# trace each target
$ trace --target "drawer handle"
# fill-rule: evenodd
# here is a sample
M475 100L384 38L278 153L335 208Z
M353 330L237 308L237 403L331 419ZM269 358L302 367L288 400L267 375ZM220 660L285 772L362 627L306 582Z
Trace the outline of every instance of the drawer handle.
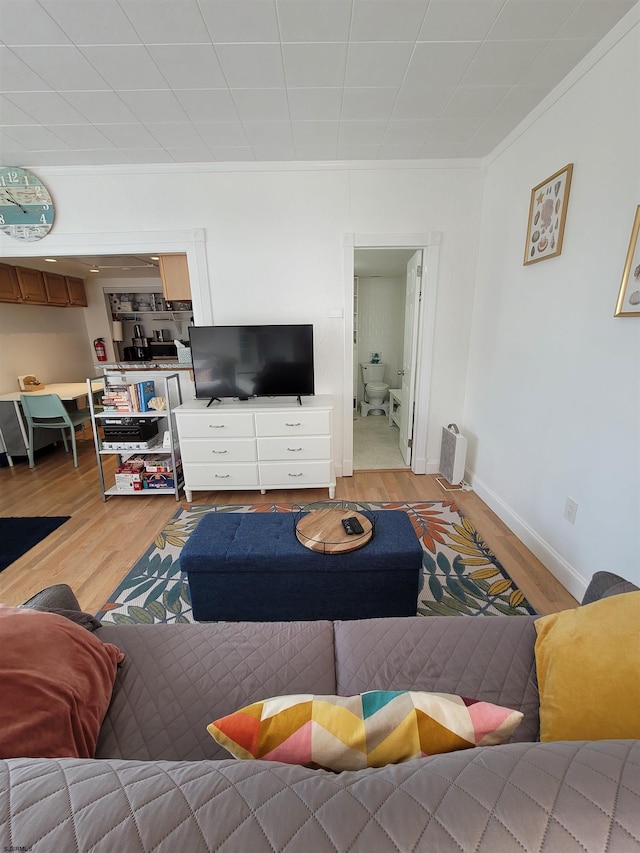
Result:
M285 422L285 426L290 427L297 427L302 425L301 422L293 423L291 423Z
M209 428L217 429L222 428L226 425L222 424L208 424Z
M225 475L215 474L215 478L218 478L225 479L230 477L229 473Z
M299 452L303 450L303 448L301 447L293 448L289 447L288 446L287 451L292 452Z
M288 476L291 477L302 477L303 475L303 473L302 472L294 474L295 473L289 473Z
M227 450L218 450L214 449L210 451L214 454L225 454L229 451Z

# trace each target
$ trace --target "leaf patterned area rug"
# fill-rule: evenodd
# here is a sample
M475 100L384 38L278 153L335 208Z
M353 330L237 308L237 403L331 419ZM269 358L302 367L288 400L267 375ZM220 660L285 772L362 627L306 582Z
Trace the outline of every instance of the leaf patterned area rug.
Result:
M375 514L387 510L403 510L408 514L424 551L423 564L423 585L417 600L416 615L427 616L476 615L535 615L535 611L516 586L475 527L459 510L453 501L411 503L397 502L357 502L335 501L336 507ZM180 552L189 536L204 515L211 512L305 512L327 507L328 501L307 504L260 504L200 506L179 510L97 613L97 617L106 624L193 622L188 580L180 568Z

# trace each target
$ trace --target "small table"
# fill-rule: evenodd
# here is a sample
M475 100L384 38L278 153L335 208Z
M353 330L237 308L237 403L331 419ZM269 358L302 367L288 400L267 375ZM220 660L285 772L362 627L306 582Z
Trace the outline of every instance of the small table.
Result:
M305 547L322 554L342 554L359 549L369 542L373 534L373 525L370 519L361 513L346 509L331 507L302 514L295 526L296 537ZM356 517L362 528L362 533L347 534L342 524L343 519Z
M400 427L400 408L403 398L403 393L402 388L389 390L389 426L393 426L394 423Z

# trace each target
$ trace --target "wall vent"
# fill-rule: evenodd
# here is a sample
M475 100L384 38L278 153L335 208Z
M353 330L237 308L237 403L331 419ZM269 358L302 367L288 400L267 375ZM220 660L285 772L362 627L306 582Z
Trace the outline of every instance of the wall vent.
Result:
M451 485L457 485L461 483L464 477L467 443L466 438L460 434L457 425L453 423L442 429L442 438L439 471Z

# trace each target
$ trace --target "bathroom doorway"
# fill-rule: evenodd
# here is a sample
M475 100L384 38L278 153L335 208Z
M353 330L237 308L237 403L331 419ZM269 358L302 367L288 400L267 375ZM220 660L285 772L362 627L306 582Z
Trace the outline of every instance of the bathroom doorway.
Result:
M415 372L415 340L417 336L416 319L413 315L413 291L407 303L408 283L408 264L412 259L421 266L421 251L414 248L354 248L353 372L353 470L410 469L410 459L406 446L407 410L402 411L404 373L410 378ZM375 364L384 365L384 371L379 367L368 367ZM402 449L402 429L406 435ZM368 375L377 381L367 382Z

